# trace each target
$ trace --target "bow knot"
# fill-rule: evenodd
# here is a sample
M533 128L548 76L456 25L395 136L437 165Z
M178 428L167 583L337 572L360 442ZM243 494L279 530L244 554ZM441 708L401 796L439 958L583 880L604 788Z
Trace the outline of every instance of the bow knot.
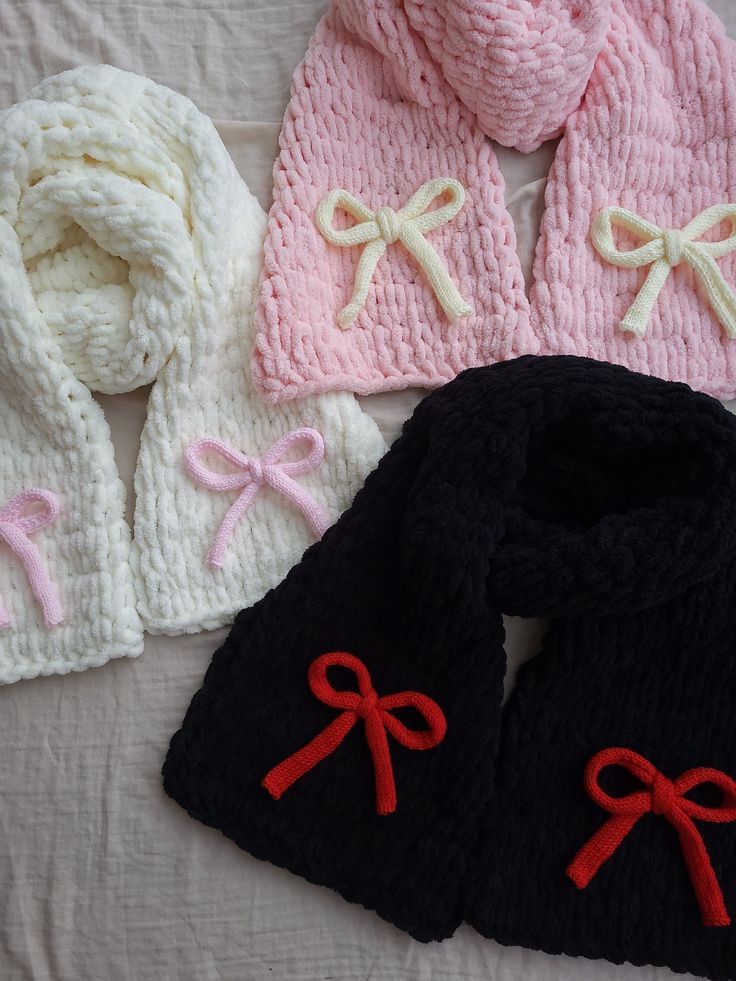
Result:
M677 796L673 782L658 771L654 776L651 787L651 812L657 815L667 816L672 813L677 805Z
M372 688L360 701L355 710L357 715L364 720L368 718L368 716L377 711L378 703L379 699L376 691Z
M607 207L596 216L591 231L594 247L605 260L621 268L637 268L651 264L651 268L642 287L620 323L621 329L640 337L644 336L650 316L670 271L684 261L693 268L712 308L730 338L736 338L736 297L721 273L716 260L736 250L736 203L709 207L682 229L663 229L641 218L633 212L617 207ZM646 243L628 251L619 250L613 239L613 226L621 226ZM703 235L725 221L730 222L731 230L728 236L716 242L699 241Z
M248 468L252 480L261 487L264 482L264 468L261 459L257 457L248 457Z
M24 565L32 592L42 609L45 625L50 628L62 623L64 614L56 588L52 582L40 551L28 537L50 526L56 521L60 513L58 498L49 490L34 488L17 494L0 511L0 541L6 544L20 559ZM0 603L0 629L11 623L8 613ZM42 504L41 508L32 510L33 504Z
M648 812L663 816L676 830L685 861L701 912L705 926L728 926L730 921L719 885L703 840L692 819L715 823L736 822L736 782L720 770L703 767L688 770L673 781L662 774L646 759L633 751L622 748L608 748L594 755L586 766L584 782L588 797L612 815L578 852L567 869L567 874L579 889L585 888L605 861L611 857L640 818ZM646 788L618 798L610 796L601 787L598 780L601 770L610 765L622 766L640 781ZM718 807L709 807L698 804L685 795L702 784L714 784L722 791L723 799Z
M431 749L443 741L446 731L446 720L439 706L427 696L410 691L379 697L373 687L369 673L362 661L349 653L334 652L319 656L311 664L308 674L309 687L316 698L330 707L343 709L342 713L309 743L276 766L263 778L262 785L274 799L278 800L291 785L336 750L359 719L363 721L366 735L374 766L377 814L382 815L393 813L397 804L395 784L387 736L387 730L405 748L419 750ZM355 674L358 684L358 692L336 690L327 679L327 669L333 666L342 666ZM424 718L430 728L418 731L410 729L391 713L393 709L410 706L415 708Z
M381 237L388 245L394 244L399 239L400 227L399 218L396 212L390 207L381 207L376 213L376 219Z
M463 186L456 180L449 178L437 178L422 185L398 211L386 206L374 211L367 207L357 198L342 188L331 191L319 204L315 213L315 222L323 237L332 245L343 247L364 246L358 263L351 300L337 315L337 324L345 329L351 326L364 306L376 267L388 246L400 241L422 268L444 312L452 320L471 315L472 309L459 293L437 253L427 241L424 235L453 219L463 207L465 195ZM356 219L357 224L345 229L335 229L333 222L335 212L339 207ZM449 202L432 210L427 209L442 194L449 194Z
M669 265L673 268L677 267L683 259L686 241L681 231L676 229L668 229L663 232L664 256Z
M234 450L219 440L208 438L199 439L188 446L185 452L185 468L195 482L210 490L223 492L239 489L241 493L226 515L208 552L207 561L212 568L221 568L225 549L233 535L235 527L253 501L260 487L269 486L290 500L300 509L318 539L323 535L330 523L324 511L309 493L292 478L313 471L324 459L324 440L316 429L303 428L289 433L280 439L261 457L247 456ZM236 468L234 472L224 473L208 470L199 459L208 452L218 455ZM292 445L299 442L311 442L311 450L307 456L295 461L284 461L283 458Z

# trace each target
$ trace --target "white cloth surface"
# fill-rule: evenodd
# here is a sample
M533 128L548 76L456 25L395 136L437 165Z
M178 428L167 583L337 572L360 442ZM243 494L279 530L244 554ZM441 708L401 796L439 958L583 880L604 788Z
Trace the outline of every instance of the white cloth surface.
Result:
M663 981L674 976L668 970L634 968L502 947L464 927L445 943L424 946L332 893L249 857L215 831L200 826L164 796L159 775L165 751L224 631L181 638L147 637L144 656L74 675L25 681L0 689L0 981L459 981ZM321 0L0 0L0 30L4 56L0 65L0 107L12 105L44 77L81 63L105 62L146 75L185 94L214 119L236 165L265 208L270 204L271 169L291 75L326 4ZM528 157L500 148L499 155L527 282L543 204L544 182L555 147L549 144ZM128 488L128 518L132 510L132 477L149 390L100 399L112 429L117 462ZM417 392L400 392L361 400L390 440L417 400ZM508 621L509 678L538 645L540 624ZM732 36L736 36L735 0L709 0Z

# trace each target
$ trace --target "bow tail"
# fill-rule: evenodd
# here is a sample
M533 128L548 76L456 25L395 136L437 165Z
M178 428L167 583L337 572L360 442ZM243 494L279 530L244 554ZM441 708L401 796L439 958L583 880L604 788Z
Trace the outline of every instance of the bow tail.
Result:
M694 248L689 252L688 259L698 275L699 280L718 319L728 335L732 339L736 338L736 297L723 276L714 258L703 250Z
M317 539L320 539L330 525L330 519L314 498L297 482L281 470L278 470L274 473L269 473L267 480L271 487L293 502L301 511Z
M333 752L337 748L354 725L358 717L352 710L345 710L306 745L270 770L260 783L274 799L278 800L289 787Z
M392 765L386 732L383 722L379 713L373 713L365 718L366 735L374 766L376 801L377 813L382 816L393 813L397 806L397 798Z
M577 853L565 872L579 889L585 889L601 866L611 857L639 819L640 813L629 815L612 815Z
M449 319L454 320L470 315L473 311L471 307L461 296L439 256L432 246L418 230L408 224L403 226L400 235L402 241L410 253L412 253L422 267L441 306Z
M258 490L258 485L254 482L250 482L241 493L235 502L228 511L219 528L212 545L207 555L207 561L211 568L218 569L222 567L226 548L232 537L236 526L245 512L254 500Z
M21 560L24 566L32 592L42 610L45 625L49 628L57 626L63 622L64 616L58 592L50 577L42 556L36 545L20 530L12 526L5 526L0 536ZM10 622L9 613L0 605L0 628L8 626Z
M705 926L729 926L731 921L725 906L723 896L702 837L690 818L680 812L676 818L669 818L675 826L688 870Z
M663 258L654 262L641 288L620 323L621 330L635 335L640 338L644 336L651 315L658 298L671 269L670 264Z
M364 305L367 298L369 288L378 262L385 252L388 244L382 239L377 239L366 244L361 254L356 271L353 292L350 302L341 310L337 317L337 323L344 329L349 328L354 322Z

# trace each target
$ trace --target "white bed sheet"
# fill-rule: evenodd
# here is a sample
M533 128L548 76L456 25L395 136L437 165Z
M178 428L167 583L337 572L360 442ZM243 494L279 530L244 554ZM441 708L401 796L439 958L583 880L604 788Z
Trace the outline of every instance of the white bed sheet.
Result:
M77 675L22 682L0 689L0 981L448 981L664 981L671 972L546 955L488 942L466 927L442 944L423 945L334 894L248 856L216 832L194 822L162 794L160 769L165 751L224 631L185 638L148 638L144 655ZM270 202L271 170L291 76L326 2L321 0L0 0L0 107L21 99L41 78L80 63L106 62L145 74L186 94L214 119L240 171L266 208ZM498 149L527 281L541 214L544 183L555 146L547 146L529 156ZM103 399L132 507L132 476L148 391ZM361 400L391 438L419 396L411 391ZM509 676L539 642L540 624L508 621ZM736 37L736 0L711 0L711 4Z

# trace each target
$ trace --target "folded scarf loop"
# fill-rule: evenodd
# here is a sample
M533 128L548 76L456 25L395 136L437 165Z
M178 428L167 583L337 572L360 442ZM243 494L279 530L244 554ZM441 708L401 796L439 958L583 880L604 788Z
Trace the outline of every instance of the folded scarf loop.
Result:
M424 401L349 509L276 590L238 618L172 742L164 769L165 789L197 819L219 828L240 846L361 903L422 940L448 937L463 918L500 941L725 976L736 968L736 935L727 922L736 910L736 738L733 733L736 515L736 421L719 403L686 388L585 359L529 357L467 372ZM501 724L504 668L502 612L551 619L542 654L523 666ZM392 708L425 750L394 739L377 759L375 737L391 731L390 693L401 693ZM376 798L376 789L391 776L396 799ZM625 818L594 837L618 809Z
M680 382L727 400L736 396L736 179L733 165L736 101L736 44L704 0L332 0L293 76L274 174L274 202L266 241L253 364L256 381L274 403L309 392L345 388L364 393L412 385L435 387L464 369L530 353L583 355ZM561 136L547 180L528 305L494 143L528 152ZM426 236L424 256L437 252L428 266L397 218L416 193L438 183L460 184L465 198L461 210ZM353 221L325 229L320 211L346 200Z
M253 389L247 364L253 339L250 311L261 261L265 215L237 173L211 121L187 99L140 76L101 66L76 69L45 81L25 101L0 114L0 598L0 681L80 669L143 650L143 629L173 634L220 626L278 582L306 548L346 506L384 449L379 431L349 394L313 400L282 411L267 409ZM121 393L152 384L135 476L134 541L124 518L124 489L117 471L108 425L91 392ZM197 454L201 468L215 468L213 488L187 471L187 451ZM227 539L213 564L207 561L208 550L227 516ZM321 452L304 467L304 440L317 440Z

